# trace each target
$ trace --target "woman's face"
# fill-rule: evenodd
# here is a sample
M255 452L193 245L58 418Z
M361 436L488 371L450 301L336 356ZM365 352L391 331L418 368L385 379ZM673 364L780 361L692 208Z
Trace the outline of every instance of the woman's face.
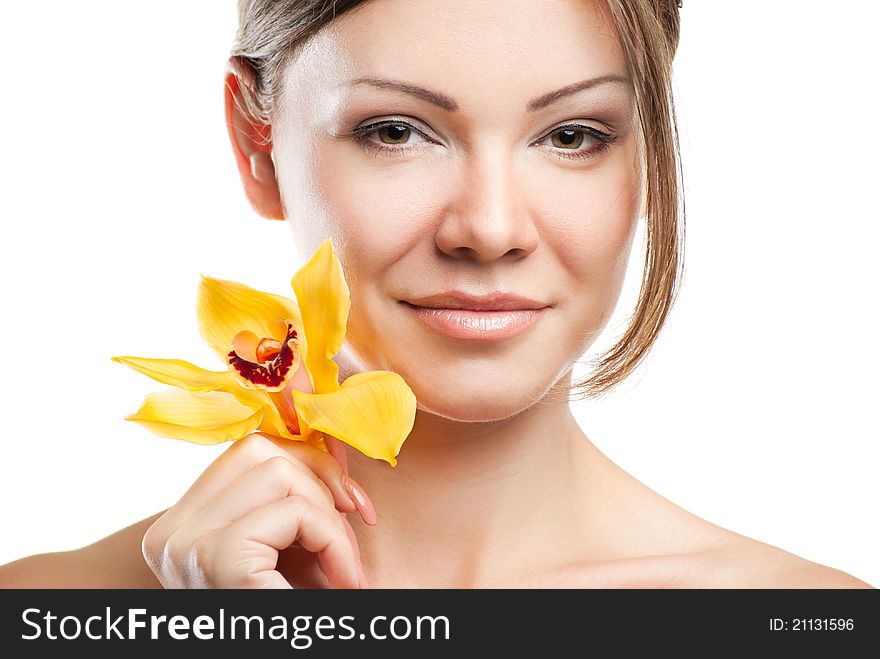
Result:
M607 81L565 94L571 86L605 76L628 77L623 54L601 9L587 0L426 1L372 0L339 17L312 38L285 71L282 99L272 127L273 153L282 203L304 259L329 235L343 266L352 297L346 345L338 359L343 377L362 370L392 370L401 374L416 394L420 409L461 422L505 419L537 402L586 350L608 320L619 294L640 209L642 187L641 142L629 82ZM526 331L509 338L488 341L449 336L424 326L406 301L450 291L481 295L502 290L549 305ZM357 128L382 123L367 132L357 139Z

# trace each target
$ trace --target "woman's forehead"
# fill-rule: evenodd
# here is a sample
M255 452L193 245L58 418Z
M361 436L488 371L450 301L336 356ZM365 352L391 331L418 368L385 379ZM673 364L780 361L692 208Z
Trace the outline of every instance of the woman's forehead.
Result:
M464 106L499 94L524 107L540 96L564 87L592 79L627 76L626 62L601 3L584 0L493 0L435 0L420 2L409 0L370 0L334 20L305 43L285 74L285 92L305 101L368 91L363 81L385 80L412 84L423 90L436 90L442 97L435 102Z

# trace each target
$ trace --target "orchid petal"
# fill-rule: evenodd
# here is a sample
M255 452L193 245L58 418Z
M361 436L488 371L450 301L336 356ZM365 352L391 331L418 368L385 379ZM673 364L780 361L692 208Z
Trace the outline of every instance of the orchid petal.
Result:
M289 319L297 329L303 327L301 314L295 302L287 298L254 289L236 282L203 276L197 294L197 311L199 328L204 340L226 363L235 336L241 331L251 331L258 337L271 337L275 328L274 319ZM304 332L298 332L297 340L304 353L307 348Z
M264 414L264 408L256 411L238 402L231 394L220 392L193 392L175 389L148 394L139 410L134 414L126 416L127 420L136 421L158 435L207 445L240 439L260 427Z
M240 403L255 412L264 409L264 415L259 430L288 439L301 439L301 436L290 433L274 403L265 391L248 389L240 385L228 371L216 372L206 370L182 360L129 357L112 357L115 362L123 364L160 382L191 391L212 391L219 390L231 394Z
M298 391L293 392L294 405L298 417L309 429L324 432L352 446L368 456L388 461L392 466L396 465L396 456L413 427L416 407L416 398L401 376L391 371L370 371L353 375L346 379L338 391L327 393L309 394Z
M246 388L235 383L222 389L233 396L243 405L255 411L263 410L263 418L259 430L278 437L296 440L301 440L303 436L294 434L289 431L281 413L273 399L266 391Z
M112 357L113 361L127 366L162 383L182 388L191 391L212 391L234 383L232 377L228 371L216 372L203 369L183 360L133 357L129 356Z
M338 366L331 358L340 351L344 341L350 305L350 294L341 265L333 250L329 237L302 268L294 275L291 284L295 292L302 316L303 327L308 340L308 348L304 351L307 370L311 377L314 391L319 394L337 391L340 387L338 380Z

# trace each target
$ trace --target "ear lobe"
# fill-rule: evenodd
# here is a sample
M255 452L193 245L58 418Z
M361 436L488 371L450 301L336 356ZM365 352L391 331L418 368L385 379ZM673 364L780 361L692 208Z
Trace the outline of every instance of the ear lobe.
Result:
M231 67L225 78L224 100L226 123L236 162L247 198L256 212L267 219L285 219L272 158L271 127L250 117L246 110L241 91L241 81Z

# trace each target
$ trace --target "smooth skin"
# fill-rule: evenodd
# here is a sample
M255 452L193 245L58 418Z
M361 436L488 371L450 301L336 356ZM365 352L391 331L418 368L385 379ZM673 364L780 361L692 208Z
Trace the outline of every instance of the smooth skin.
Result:
M331 453L257 434L239 441L218 458L172 508L78 551L30 557L0 568L0 584L21 586L190 587L540 587L858 588L871 586L851 576L711 524L676 506L626 473L603 454L580 429L567 402L547 397L548 388L565 378L605 325L617 301L643 205L642 145L629 84L607 82L543 103L535 100L588 78L628 75L622 53L602 7L586 0L428 1L373 0L336 19L311 40L285 72L282 99L271 126L253 126L239 111L240 80L230 71L225 99L230 138L246 195L259 215L289 222L303 260L331 235L353 296L346 343L338 357L341 379L361 370L393 369L404 377L420 401L414 427L393 469L329 438ZM434 333L420 325L401 301L451 289L475 292L509 290L550 304L540 322L519 337L477 346ZM355 81L365 78L393 80L433 91L433 102L424 93ZM354 129L387 121L387 125L355 140ZM563 126L579 126L575 141L558 139ZM614 136L605 151L592 130Z

